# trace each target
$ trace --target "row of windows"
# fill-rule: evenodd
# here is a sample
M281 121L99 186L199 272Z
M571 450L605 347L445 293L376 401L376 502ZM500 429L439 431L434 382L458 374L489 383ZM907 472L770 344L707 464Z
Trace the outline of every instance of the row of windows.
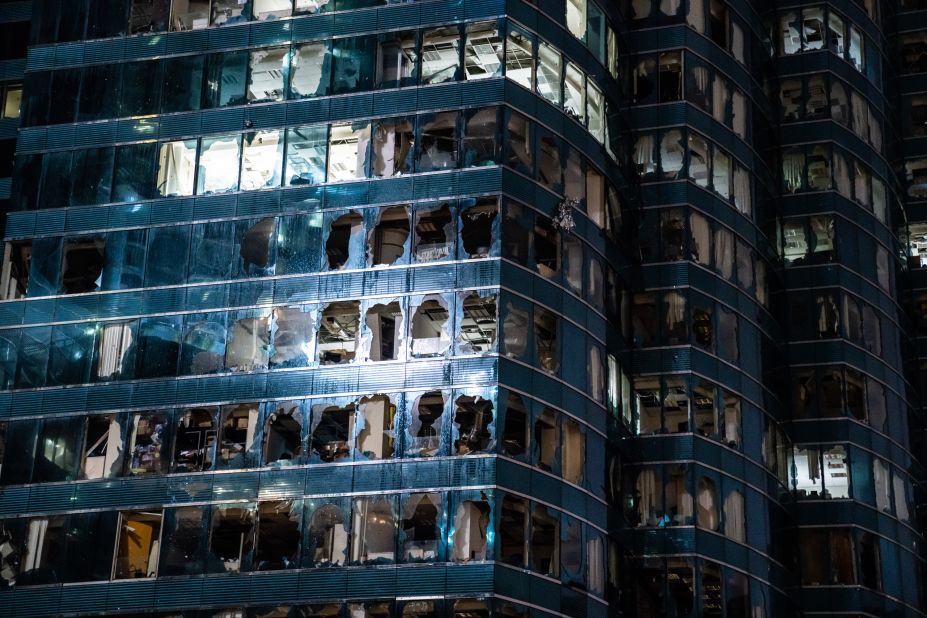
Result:
M41 238L9 242L2 298L36 297L243 279L257 277L395 265L485 258L499 255L498 199L493 197L395 205L266 218L217 221L188 225L108 232L104 234ZM577 240L580 282L576 294L582 295L583 243Z
M698 32L706 35L720 48L730 52L738 62L745 65L745 35L739 19L734 18L735 13L730 11L727 0L690 0L686 2L679 0L633 0L630 2L632 19L639 19L676 17L685 12L686 23Z
M37 6L33 18L32 42L39 44L169 31L187 31L243 23L251 20L268 21L299 15L316 14L321 12L340 11L397 4L396 0L114 0L102 5L94 0L42 0Z
M708 560L688 557L644 558L641 565L634 565L633 588L625 597L628 610L633 609L639 618L662 618L666 616L702 616L708 618L760 618L782 614L767 613L769 604L763 585L749 578L743 573Z
M674 208L665 210L647 210L642 214L640 248L643 263L689 260L710 268L725 279L736 284L746 293L753 292L757 300L765 306L768 299L766 276L766 263L730 229L712 220L698 211Z
M375 394L359 398L345 397L237 404L21 420L0 423L0 483L6 485L100 479L326 463L469 455L499 452L556 475L573 484L596 483L604 467L601 437L561 412L510 392L501 411L496 408L492 391L434 391L430 392Z
M107 381L284 369L361 362L372 362L494 353L499 336L503 354L586 386L586 392L599 402L605 402L606 361L603 348L590 337L587 345L577 345L582 334L553 312L512 295L499 304L498 295L487 290L365 300L341 300L319 305L309 304L149 317L117 322L80 323L35 327L6 332L0 340L2 347L2 388L32 388ZM574 340L568 348L562 344L566 333ZM496 335L501 322L502 334Z
M694 345L715 354L729 363L737 364L742 359L741 347L746 347L747 343L738 338L741 319L733 310L697 292L689 290L635 294L632 315L635 342L638 347Z
M910 521L909 505L910 501L909 487L900 471L885 460L857 447L839 444L835 445L809 445L795 446L791 454L791 473L790 485L797 499L804 500L835 499L855 499L876 507L881 512L896 516L903 521Z
M501 616L513 618L527 618L530 614L528 608L520 604L505 600L486 598L453 597L433 598L395 601L391 600L364 600L310 604L259 606L244 608L203 609L163 612L115 614L109 615L156 618L489 618L493 616Z
M751 182L751 173L734 160L733 156L702 135L689 129L672 129L661 134L651 133L638 136L633 149L633 162L641 179L645 181L691 179L699 186L713 191L747 217L753 217L753 206Z
M819 289L814 291L799 291L790 294L789 315L791 330L790 336L795 341L842 338L857 344L876 355L881 355L883 348L883 340L882 333L886 331L894 333L894 327L886 329L882 326L883 315L875 307L851 294L837 290ZM893 349L888 344L886 349Z
M854 89L832 75L822 73L803 77L785 79L780 82L780 98L782 106L782 117L785 122L794 122L830 118L843 125L851 128L858 137L869 144L877 151L882 152L883 136L881 122L873 112L865 98Z
M401 563L472 562L496 559L528 568L601 596L605 587L605 538L599 531L554 508L514 496L468 491L415 493L361 497L311 498L131 511L99 512L0 521L0 533L13 552L4 552L2 577L16 586L148 578L168 576Z
M861 29L828 6L804 7L800 11L787 11L779 17L779 55L786 55L826 49L847 60L856 70L863 72L865 68L865 38Z
M568 30L572 35L584 42L597 59L604 65L616 80L619 76L619 71L617 37L614 30L609 24L604 11L592 0L566 0L565 7L565 23Z
M707 112L717 121L732 129L740 138L745 139L747 135L747 101L743 92L733 83L694 54L677 51L665 51L658 54L648 54L641 59L633 71L633 103L641 105L686 100Z
M509 24L507 37L502 22L491 21L447 26L429 30L393 32L285 46L176 57L129 63L118 63L27 74L23 121L28 126L189 111L252 103L289 100L390 88L505 76L547 99L586 127L601 143L605 143L605 96L580 67L566 60L560 51L525 30ZM75 97L55 96L64 90L81 93Z
M862 233L859 228L843 219L827 215L782 219L780 230L783 260L786 267L792 267L836 263L853 269L874 281L886 292L890 292L891 272L891 258L888 250L867 234Z
M866 163L856 158L835 145L825 143L783 148L782 156L782 191L790 194L813 191L825 191L836 190L840 195L855 201L874 214L879 221L886 223L886 187L882 180L871 171Z
M887 409L903 409L903 403L897 400L897 395L890 391L886 394L886 387L872 377L847 366L828 365L824 366L795 368L792 372L792 415L794 419L851 417L861 422L866 422L879 431L886 433ZM890 405L887 398L891 399Z
M718 440L734 449L742 449L742 422L741 399L736 395L728 392L705 380L691 383L684 376L646 376L635 379L634 394L637 411L637 421L633 432L639 435L665 433L692 433Z
M398 177L413 173L505 164L532 177L555 192L569 192L572 199L603 202L587 208L590 213L604 208L605 188L600 175L584 157L561 138L514 111L493 107L389 118L258 131L181 140L18 156L14 200L20 209L50 208L118 202L133 202L150 198L203 195L374 178ZM596 214L593 219L604 228L604 217Z
M692 467L680 464L634 467L623 476L624 508L625 519L634 527L697 526L704 529L720 532L732 540L742 543L746 542L746 523L743 484L727 476L700 476L695 484Z

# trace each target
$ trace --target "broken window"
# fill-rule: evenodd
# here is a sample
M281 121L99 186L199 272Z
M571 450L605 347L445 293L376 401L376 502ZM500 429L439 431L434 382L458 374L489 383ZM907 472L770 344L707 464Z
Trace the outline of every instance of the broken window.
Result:
M414 126L412 118L385 119L375 122L372 138L373 148L372 164L374 177L394 177L413 172L413 156L415 145Z
M123 579L157 577L162 518L162 511L125 511L120 513L117 544L112 579Z
M493 250L494 241L497 234L494 229L499 209L497 200L491 198L477 201L476 205L461 209L460 216L460 223L461 257L465 259L472 259L489 257Z
M453 221L449 205L445 203L439 206L419 208L415 214L415 227L414 246L415 258L417 262L427 262L440 260L449 257L453 244Z
M507 78L531 91L534 80L534 62L532 37L510 26L506 41L505 58L505 74Z
M500 76L502 72L503 43L498 31L497 23L493 21L470 23L466 25L466 45L464 53L464 69L465 79L472 80Z
M461 45L459 27L455 25L425 31L422 36L422 44L421 83L425 85L457 80L460 62L460 49Z
M250 570L255 538L255 520L256 510L253 504L237 504L233 506L225 505L213 505L208 554L209 558L208 572L226 573L236 573Z
M421 172L436 171L456 168L458 164L458 113L454 111L420 115L418 119L420 140L419 144L417 164L417 171Z
M313 455L318 457L322 462L331 462L350 457L353 439L356 405L351 403L343 406L333 405L314 405L312 412L312 430L310 446Z
M557 138L546 131L540 131L537 147L538 147L538 154L537 179L546 187L557 193L562 192L562 166L560 154L560 145Z
M497 323L497 314L496 295L481 296L479 292L472 292L463 298L461 305L462 313L460 325L459 346L460 353L467 354L491 352L495 346Z
M202 472L212 469L215 451L217 432L215 414L214 409L196 408L184 412L180 417L177 427L175 436L172 472Z
M525 568L528 555L527 549L528 541L527 535L528 527L527 517L529 508L529 504L526 499L511 495L506 495L503 499L500 510L499 541L499 558L503 563L520 568Z
M351 536L351 563L356 564L387 564L395 562L396 552L396 517L393 497L361 497L354 500Z
M415 400L412 411L412 419L408 431L408 440L405 452L406 456L430 457L442 454L441 443L445 398L441 391L432 391L421 395Z
M554 47L545 42L541 42L538 51L538 66L536 90L544 99L559 107L562 102L562 77L563 61L561 53Z
M494 424L493 405L492 401L479 396L460 396L455 400L454 421L454 455L465 455L491 451L494 445Z
M828 146L823 146L819 145L813 147L807 159L807 165L808 185L811 190L827 190L831 188L831 172L830 149Z
M530 569L539 574L554 577L559 577L560 555L560 518L558 512L547 506L534 503L531 509L531 531L529 543L530 551Z
M170 5L168 0L132 0L129 26L131 34L162 32L167 30L170 14Z
M364 178L367 173L367 152L370 139L370 122L331 124L328 151L328 180L331 182Z
M220 372L224 367L224 361L226 350L227 316L225 312L216 312L207 314L188 314L185 318L186 322L182 348L180 368L179 375L194 375Z
M224 406L222 410L221 419L221 431L219 441L219 448L218 467L228 469L249 467L250 455L253 451L254 437L259 411L259 405L255 403Z
M119 475L121 471L123 438L121 426L116 415L91 415L87 417L84 433L83 452L80 479L89 479L111 478ZM3 457L3 427L0 427L0 464Z
M534 444L536 464L542 470L550 472L555 469L558 452L560 445L560 430L556 412L550 408L545 408L535 421L534 426Z
M399 302L394 301L389 303L372 305L367 311L365 318L365 324L369 339L369 359L373 361L398 360L399 356L403 325L401 308Z
M266 131L251 132L244 134L244 141L241 170L241 191L276 187L280 185L281 179L283 156L283 131L277 130L264 130Z
M848 58L853 66L859 71L863 72L865 63L864 58L864 41L862 32L854 25L850 23L849 30L849 37Z
M590 82L587 82L587 106L588 128L589 132L601 143L605 143L605 101L603 92Z
M534 330L537 358L542 369L552 373L558 372L559 364L558 319L554 313L537 306L534 311Z
M292 11L292 4L291 0L253 0L253 15L255 20L264 21L274 20L289 17Z
M502 440L502 452L507 455L518 457L525 453L530 442L529 437L528 413L524 401L520 395L510 392L506 403L505 414L505 422Z
M241 262L238 271L248 276L258 276L270 274L274 274L274 246L276 239L277 217L268 217L255 221L241 221L238 225L238 235L239 255Z
M697 517L697 523L699 527L711 530L717 530L719 525L718 503L716 487L714 481L705 477L701 477L698 482Z
M302 412L298 402L286 402L275 407L265 420L263 447L263 463L267 465L276 463L282 465L294 464L302 457Z
M368 236L368 245L369 257L372 265L390 265L395 263L404 255L410 231L409 212L407 206L394 206L378 211L379 217L376 225Z
M197 195L204 195L236 191L239 186L239 163L241 144L241 135L236 135L207 138L202 138L197 177Z
M453 561L458 562L480 561L488 559L488 537L491 511L489 502L485 498L479 501L471 500L465 500L460 502L455 512L453 524L451 541L453 549Z
M395 430L394 425L397 408L385 394L362 398L358 410L356 436L356 447L359 455L366 459L378 459L391 458L394 452L395 440Z
M414 85L417 75L418 58L417 51L417 33L413 30L396 32L380 33L379 38L378 69L376 82L378 88L393 88Z
M245 317L235 320L232 313L230 320L228 339L225 351L225 368L234 371L248 371L267 368L268 364L270 341L270 315ZM246 311L239 313L266 313L262 310Z
M585 112L586 108L585 91L585 74L580 67L568 61L566 67L564 85L564 111L575 120L581 124L585 123Z
M293 99L322 96L329 94L329 75L331 64L330 42L323 41L296 45L293 49L290 69L291 73L289 97Z
M168 447L169 420L167 415L163 413L154 413L143 412L133 414L130 421L131 426L125 465L125 474L130 475L159 474L165 472L169 460Z
M433 295L424 297L415 309L412 319L410 333L412 341L412 356L417 357L426 357L443 355L450 346L449 315L447 302L440 296Z
M571 418L564 418L561 430L562 434L561 457L561 475L565 481L579 485L584 481L584 466L586 459L586 436L579 423Z
M256 570L275 570L299 567L300 549L302 501L297 499L262 502L258 505L257 538L254 561Z
M317 501L309 502L307 512L312 512L308 532L307 567L343 566L347 560L348 538L347 528L349 509L342 509L339 503L341 499L322 499Z
M677 129L666 132L663 136L660 143L660 166L663 179L673 180L683 177L684 171L685 143L680 130Z
M404 497L402 508L401 529L401 558L403 562L436 562L439 558L440 543L443 515L442 494L437 492L430 493L412 493Z
M26 297L29 284L29 274L32 251L32 244L28 241L22 242L5 242L4 252L3 269L0 275L0 299L7 300Z
M286 94L285 76L289 71L289 59L290 55L288 47L277 47L279 48L261 49L251 51L249 65L247 89L247 102L282 101Z
M208 28L210 20L210 0L172 0L171 21L171 31L185 31Z
M61 286L63 294L72 294L90 292L100 289L104 263L105 238L101 237L94 238L69 238L64 240L62 252L62 279Z
M356 257L362 237L363 219L357 211L351 210L331 222L329 226L329 233L325 245L329 269L334 270L342 268L347 265L351 257Z
M358 341L358 330L360 318L360 301L341 301L327 305L321 312L318 337L319 361L323 364L334 364L350 362L355 358Z

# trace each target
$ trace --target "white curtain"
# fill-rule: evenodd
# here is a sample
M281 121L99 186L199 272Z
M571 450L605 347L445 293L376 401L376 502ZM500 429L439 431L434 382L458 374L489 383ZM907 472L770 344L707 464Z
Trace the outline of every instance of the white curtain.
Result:
M740 491L732 490L725 499L724 507L725 521L725 535L736 541L745 542L744 504L744 496Z

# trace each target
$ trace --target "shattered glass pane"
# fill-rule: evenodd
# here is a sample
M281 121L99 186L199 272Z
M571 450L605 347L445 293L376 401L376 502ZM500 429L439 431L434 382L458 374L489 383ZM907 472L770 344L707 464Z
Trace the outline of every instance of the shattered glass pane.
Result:
M329 91L329 75L331 68L331 62L330 43L322 41L294 46L291 64L291 77L289 98L294 99L328 95Z
M241 170L241 190L250 190L264 188L272 188L280 185L281 179L283 156L283 132L279 130L266 130L244 134L244 140Z
M416 218L414 243L415 261L420 262L438 261L449 257L453 246L453 221L450 207L446 203L436 207L420 207L416 212Z
M479 22L467 24L465 56L465 79L470 80L501 76L502 70L502 51L503 45L495 21Z
M354 359L358 342L358 330L360 318L359 301L345 301L328 304L321 312L318 337L319 361L323 364L333 364L350 362Z
M328 181L336 181L351 180L365 177L367 172L367 152L370 139L370 125L367 121L350 124L333 124L330 131L328 159Z
M241 135L233 135L202 139L198 168L197 183L197 194L204 195L234 191L238 189L239 183L239 164L241 141Z
M461 45L459 28L455 25L431 30L425 30L422 39L422 85L456 80L460 63L460 45Z
M427 297L416 307L412 318L410 334L412 341L412 356L417 357L423 357L438 356L444 354L450 346L449 321L449 313L446 301L440 296Z
M414 120L407 118L379 120L374 126L373 137L373 174L377 177L391 177L411 173L413 169L413 155L415 147L414 128Z
M493 405L492 401L481 397L461 396L455 401L454 422L455 435L454 444L454 455L465 455L491 451L494 445L494 424Z
M412 419L409 427L405 457L429 457L442 454L441 441L444 411L446 399L441 391L434 391L420 395L416 400L412 410Z
M310 184L322 184L325 180L328 137L328 129L326 125L315 126L287 129L286 166L285 178L287 186Z

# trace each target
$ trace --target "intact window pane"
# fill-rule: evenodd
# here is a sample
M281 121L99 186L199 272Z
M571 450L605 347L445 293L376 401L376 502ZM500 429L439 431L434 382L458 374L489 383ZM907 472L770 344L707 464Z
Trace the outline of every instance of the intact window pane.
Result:
M498 108L492 107L475 110L467 110L464 114L463 162L463 166L472 166L493 165L499 163L498 146Z
M208 108L242 104L246 102L245 93L249 55L247 51L235 51L207 55L206 76L203 97L203 107Z
M96 65L84 67L78 108L77 121L91 121L115 117L117 113L117 105L120 99L121 65L110 62L110 64Z
M283 130L266 130L244 134L241 174L241 190L249 190L276 187L280 185L281 180L283 153Z
M601 143L605 143L605 119L604 96L601 90L600 90L590 82L587 82L587 103L588 125L589 132Z
M162 63L158 60L124 63L122 71L122 90L118 99L119 107L118 116L139 116L155 114L159 111L163 78L161 74Z
M332 81L332 93L341 93L373 90L376 67L377 38L374 34L370 36L360 36L343 39L336 39L333 44Z
M110 201L110 197L113 169L114 149L110 147L77 151L74 155L71 171L73 181L70 202L71 206L99 204ZM67 170L59 169L54 173L67 174Z
M459 154L458 149L457 112L441 112L441 113L419 116L420 143L419 148L418 171L422 172L457 168Z
M113 202L133 202L155 197L154 174L154 167L159 144L153 143L117 147L115 155L112 195Z
M324 125L287 129L286 168L285 177L287 186L306 184L319 184L325 181L326 159L328 136L328 127Z
M161 111L163 113L167 113L198 110L200 107L205 55L193 55L162 59L162 68L164 76Z
M197 194L204 195L234 191L238 189L239 183L239 160L241 141L240 135L203 138L201 142L201 153L199 158L197 182Z
M457 79L460 62L460 33L457 25L425 31L423 35L422 46L422 84L440 83Z
M167 30L170 13L170 4L168 0L132 0L129 28L131 34L135 34L155 32L162 32Z

